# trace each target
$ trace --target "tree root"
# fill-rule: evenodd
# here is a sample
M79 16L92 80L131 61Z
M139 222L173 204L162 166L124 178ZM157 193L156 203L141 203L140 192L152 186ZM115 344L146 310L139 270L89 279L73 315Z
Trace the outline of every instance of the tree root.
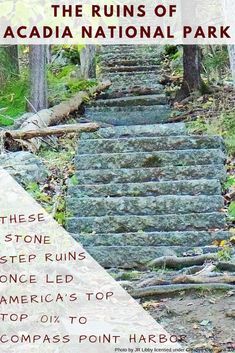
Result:
M182 291L208 290L220 290L225 291L234 289L234 286L230 284L218 283L204 283L200 284L176 284L164 285L154 286L143 288L133 289L135 290L130 290L129 293L133 298L143 298L152 296L165 295L178 293Z
M164 267L176 269L178 268L202 265L207 261L215 261L216 268L220 270L235 272L235 263L229 262L222 262L218 261L218 258L216 253L208 253L210 254L205 254L203 255L186 257L168 256L164 256L156 259L150 262L148 265L152 267Z

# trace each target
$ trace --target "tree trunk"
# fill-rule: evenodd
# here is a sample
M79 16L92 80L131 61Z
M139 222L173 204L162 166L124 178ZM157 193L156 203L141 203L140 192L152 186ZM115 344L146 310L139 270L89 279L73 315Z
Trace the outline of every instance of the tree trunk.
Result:
M7 45L9 46L4 46L0 47L0 84L3 85L9 78L13 78L15 79L19 74L18 50L18 49L17 45Z
M198 45L184 45L183 48L183 70L184 68L183 82L181 88L177 94L176 96L176 100L178 101L182 100L190 95L192 92L201 90L203 83L202 79L201 78L201 59L200 50Z
M81 75L84 79L95 78L96 76L96 68L95 55L96 49L95 45L86 45L85 48L83 48L80 54L81 70Z
M41 110L47 108L48 104L47 89L47 73L46 69L47 51L47 45L31 45L29 52L30 74L30 94L28 110L33 112Z

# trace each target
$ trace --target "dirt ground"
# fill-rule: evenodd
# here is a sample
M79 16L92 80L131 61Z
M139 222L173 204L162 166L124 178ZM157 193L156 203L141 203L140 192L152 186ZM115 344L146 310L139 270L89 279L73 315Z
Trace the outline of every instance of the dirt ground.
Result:
M198 291L194 293L188 293L182 292L174 297L156 298L152 298L142 301L143 307L170 333L178 335L187 335L187 343L181 345L188 348L192 353L204 353L211 352L216 353L231 352L235 352L235 290L224 292L208 292Z

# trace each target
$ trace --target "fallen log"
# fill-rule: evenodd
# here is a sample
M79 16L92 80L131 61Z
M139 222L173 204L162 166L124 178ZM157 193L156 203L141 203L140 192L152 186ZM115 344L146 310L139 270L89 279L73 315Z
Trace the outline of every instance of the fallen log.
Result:
M20 126L20 130L25 133L46 128L50 126L56 125L65 119L73 112L77 110L82 103L87 101L93 96L101 92L107 88L111 85L111 81L105 81L91 88L87 91L82 91L78 93L74 96L68 100L60 103L49 109L45 109L38 112L31 116ZM21 146L21 149L28 150L32 152L36 152L40 147L43 140L39 137L34 137L29 141L22 138L16 139L17 145ZM16 149L15 144L12 148ZM7 132L11 134L11 131L7 131ZM11 150L9 145L9 150Z
M5 139L6 138L18 140L24 139L22 140L29 140L34 138L50 136L52 135L56 136L60 136L66 134L72 133L91 132L97 131L99 129L99 125L95 123L87 123L81 124L77 124L59 125L55 126L37 129L25 131L26 130L11 130L4 132Z
M221 283L202 283L200 284L177 284L165 285L153 286L144 288L140 288L128 291L130 295L134 298L144 298L152 296L164 295L168 295L174 294L185 291L206 290L220 290L225 291L234 290L234 285Z

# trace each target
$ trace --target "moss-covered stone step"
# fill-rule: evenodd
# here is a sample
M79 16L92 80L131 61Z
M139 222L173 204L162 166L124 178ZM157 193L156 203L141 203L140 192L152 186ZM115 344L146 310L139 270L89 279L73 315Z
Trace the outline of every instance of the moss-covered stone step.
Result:
M109 246L85 247L88 253L102 266L106 268L116 268L131 269L152 268L151 261L159 257L164 256L182 256L187 253L197 254L203 253L214 252L218 251L218 248L204 247L203 248L197 247L194 248L186 245L184 246L174 246L170 247L158 246L157 247L151 246L152 247L146 246Z
M113 75L112 80L112 84L109 89L117 90L118 89L122 90L126 88L133 87L138 87L142 88L147 87L152 88L157 87L161 88L162 86L162 93L164 90L161 83L155 78L153 80L153 75L151 81L149 78L143 77L141 76L143 75L137 76L135 80L130 80L130 79L129 75L124 75L126 76L119 74L121 75ZM147 75L147 74L148 73L144 74Z
M113 72L107 72L101 73L100 78L103 79L110 79L112 83L113 82L117 82L119 79L121 84L122 83L127 80L131 80L137 84L137 83L145 81L153 82L157 83L161 83L163 79L162 73L158 73L158 74L154 71L155 72L143 71L135 72L135 79L133 79L133 74L130 70L130 72L121 72L117 73Z
M111 45L109 46L101 46L98 51L102 56L104 56L111 53L114 55L118 53L128 53L126 54L132 53L130 52L137 54L135 55L151 53L156 55L159 56L163 49L156 45L137 45L139 46L133 45Z
M141 168L129 169L125 168L119 169L92 169L91 164L87 170L80 170L77 174L78 184L90 184L92 183L97 184L120 183L141 183L153 181L179 181L201 179L217 179L224 182L226 178L226 172L223 164L206 164L204 165L182 166L172 166L153 168Z
M91 169L104 169L127 168L149 168L169 166L183 166L196 165L219 164L223 164L225 160L225 154L219 149L204 149L200 150L189 150L167 151L161 151L149 153L147 152L119 153L86 154L76 156L75 161L76 166L81 170Z
M160 71L160 66L158 65L146 65L146 64L144 65L126 66L115 66L101 67L102 73L108 73L131 72L146 72L159 73Z
M137 53L131 50L132 51L126 52L111 52L103 53L102 55L98 55L97 59L98 65L106 64L110 63L110 65L113 65L113 63L117 63L119 62L124 65L127 63L131 65L133 65L133 63L143 63L148 64L146 63L155 64L160 64L161 62L161 58L160 58L153 52L139 52Z
M91 105L95 107L100 106L104 107L105 106L119 106L123 107L125 106L140 105L144 106L153 105L157 105L166 104L166 98L164 94L158 94L154 95L150 95L132 96L124 97L113 99L101 99L94 101Z
M224 204L222 196L208 196L204 195L196 196L167 195L155 197L154 196L136 197L108 197L104 198L100 197L92 198L94 197L76 199L78 198L71 196L67 201L68 207L72 210L73 216L86 217L95 216L97 217L111 215L145 215L184 214L191 213L214 212L219 211L223 208Z
M216 136L187 136L175 136L153 137L140 137L130 138L108 139L99 139L81 140L78 145L78 150L80 154L107 153L118 153L141 152L148 152L168 150L202 149L206 149L223 148L223 141L220 137Z
M116 216L88 217L72 217L68 219L68 228L70 232L79 234L84 233L122 233L137 232L141 231L145 232L172 231L207 231L210 229L224 229L226 225L226 218L225 214L217 212L211 213L202 213L180 214L150 215L152 216L136 216L132 215Z
M125 86L117 87L113 86L112 89L110 89L100 95L100 99L110 99L119 98L127 96L131 96L150 95L154 95L162 93L162 89L160 84L156 84L156 85L151 87L150 85L148 86L133 86L130 84Z
M78 185L70 186L70 194L74 198L81 199L79 198L96 197L114 197L129 196L136 197L151 196L174 195L221 195L221 185L219 181L214 179L208 180L202 179L200 180L166 181L156 182L124 183L96 184L92 184Z
M173 123L171 124L153 124L143 125L123 126L119 126L103 128L93 133L82 133L80 137L81 140L100 139L107 139L124 138L131 137L129 138L139 137L143 137L166 136L183 135L187 134L187 130L185 124L181 123Z
M158 59L154 58L150 58L147 60L143 57L145 56L138 57L134 56L129 58L128 57L127 55L120 57L115 56L111 57L110 54L108 57L102 56L101 55L100 60L99 62L101 66L101 69L109 67L124 67L147 66L158 65L159 69L160 68L159 63L159 57Z
M170 108L166 105L152 105L150 106L131 106L123 107L119 106L111 107L103 107L99 106L86 108L86 112L85 113L88 120L95 121L106 124L118 126L143 125L150 124L163 123L167 121L170 115Z
M199 246L212 245L213 242L216 241L228 240L231 235L228 231L218 230L213 230L209 231L187 231L157 232L150 232L120 233L86 234L73 235L74 238L85 246L184 246L189 243L193 247Z

